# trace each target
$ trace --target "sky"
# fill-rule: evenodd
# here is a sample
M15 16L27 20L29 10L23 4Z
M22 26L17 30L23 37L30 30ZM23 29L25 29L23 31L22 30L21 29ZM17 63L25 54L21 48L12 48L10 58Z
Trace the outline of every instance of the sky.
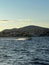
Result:
M48 27L49 29L49 0L0 0L0 31L8 28L10 29L11 28L17 28L26 26L31 25L35 25L44 27Z

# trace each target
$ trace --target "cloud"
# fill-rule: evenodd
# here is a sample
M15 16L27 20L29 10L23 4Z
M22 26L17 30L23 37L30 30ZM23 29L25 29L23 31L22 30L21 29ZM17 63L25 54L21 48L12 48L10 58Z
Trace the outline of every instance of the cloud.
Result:
M32 19L17 19L15 20L0 20L1 21L5 21L3 22L8 21L21 21L19 22L24 21L32 21Z
M3 21L4 22L9 20L0 20L1 21Z
M31 20L32 21L31 19L18 19L16 20L0 20L0 30L3 30L9 28L7 29L14 28L18 28L30 25L32 24Z
M33 20L31 19L17 19L16 21L22 22L26 22L24 21L29 22Z

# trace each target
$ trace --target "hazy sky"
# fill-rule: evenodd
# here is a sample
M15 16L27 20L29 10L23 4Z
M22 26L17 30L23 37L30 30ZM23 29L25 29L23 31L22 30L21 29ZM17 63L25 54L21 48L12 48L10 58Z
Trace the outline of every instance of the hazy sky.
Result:
M0 0L0 30L2 30L6 28L20 27L22 27L26 25L26 26L29 25L36 25L45 27L49 27L49 0ZM2 22L2 20L3 20L3 21ZM6 21L5 22L5 20L6 20ZM10 21L7 21L8 20Z

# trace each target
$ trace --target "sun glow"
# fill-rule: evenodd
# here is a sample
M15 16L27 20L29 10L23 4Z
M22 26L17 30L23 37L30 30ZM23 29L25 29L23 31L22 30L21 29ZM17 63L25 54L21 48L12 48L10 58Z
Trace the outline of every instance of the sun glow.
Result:
M37 19L19 19L17 20L0 20L0 31L4 30L5 29L18 28L26 26L33 25L44 27L48 27L49 29L49 27L48 23L44 22L43 23L38 21ZM39 22L36 22L37 21Z

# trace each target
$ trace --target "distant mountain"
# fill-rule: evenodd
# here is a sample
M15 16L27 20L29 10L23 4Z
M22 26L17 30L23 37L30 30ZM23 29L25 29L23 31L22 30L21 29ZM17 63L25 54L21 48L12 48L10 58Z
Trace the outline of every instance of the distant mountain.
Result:
M31 26L27 26L22 28L16 29L17 28L12 29L8 29L4 30L1 32L0 33L0 37L26 37L39 36L49 36L49 28L39 27L40 26L29 25Z

